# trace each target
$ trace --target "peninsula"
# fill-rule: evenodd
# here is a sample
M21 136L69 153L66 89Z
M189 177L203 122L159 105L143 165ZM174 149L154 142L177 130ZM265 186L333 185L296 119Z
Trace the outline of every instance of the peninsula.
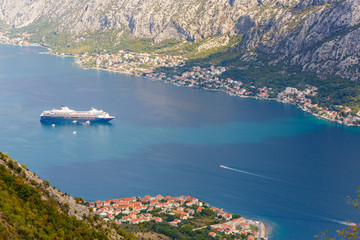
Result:
M48 181L44 181L28 170L26 165L20 164L11 158L5 153L0 153L0 196L1 200L0 209L1 213L0 220L0 238L6 239L31 237L36 239L46 235L60 238L83 239L136 239L135 235L140 239L147 236L153 239L176 239L190 237L194 238L209 239L219 238L224 239L244 239L248 240L259 239L267 239L265 224L260 221L245 218L237 214L232 214L222 209L210 206L206 203L194 197L188 196L175 197L158 195L156 196L134 197L92 202L86 202L80 197L72 197L66 193L61 192L50 185Z
M83 202L90 210L92 215L101 217L106 221L113 221L121 227L133 231L139 238L150 230L173 239L190 237L194 238L209 239L217 238L226 239L245 239L249 240L258 239L266 239L266 231L265 224L260 221L253 220L242 217L238 214L232 214L216 207L210 206L196 198L189 196L183 196L177 197L159 195L155 196L135 197L92 202ZM136 225L135 231L131 225Z

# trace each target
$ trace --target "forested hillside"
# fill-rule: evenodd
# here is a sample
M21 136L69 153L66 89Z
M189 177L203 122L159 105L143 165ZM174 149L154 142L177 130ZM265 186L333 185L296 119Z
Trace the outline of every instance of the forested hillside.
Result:
M136 239L133 235L128 233L124 230L120 229L114 225L108 224L101 220L91 217L86 207L78 204L71 196L60 192L49 185L48 181L43 181L30 172L25 165L20 165L6 154L0 153L0 239Z

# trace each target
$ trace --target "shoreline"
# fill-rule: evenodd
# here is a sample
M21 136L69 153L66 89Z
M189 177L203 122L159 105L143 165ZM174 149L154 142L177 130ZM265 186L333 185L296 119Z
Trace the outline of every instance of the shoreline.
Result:
M203 90L208 91L212 91L222 93L224 93L230 96L242 98L248 98L258 100L275 101L284 104L289 104L295 106L299 109L312 115L313 116L317 117L319 119L324 120L348 127L359 127L359 125L357 125L349 123L345 123L341 120L334 119L312 112L308 109L306 109L300 105L285 101L282 101L276 98L263 98L256 96L239 95L231 94L223 90L219 89L211 89L193 86L184 85L175 83L174 82L164 81L149 77L138 74L127 72L109 69L98 67L86 67L80 64L79 62L75 61L81 68L88 70L93 70L104 71L134 76L141 77L144 79L152 81L159 81L167 84L171 84L178 87L194 88ZM71 56L66 56L55 54L50 54L52 55L60 57L71 57L77 59L77 57Z
M243 96L243 98L249 98L262 99L260 98L252 97L248 96ZM70 64L74 61L72 59L68 59L68 60ZM80 66L78 66L74 65L75 68L79 68L80 70ZM118 80L121 80L121 76L122 75L118 76ZM219 90L211 89L207 89L213 91L217 91ZM226 98L228 98L228 97L224 95L222 93L220 94ZM134 80L137 81L135 77L130 77ZM103 71L104 69L99 68L96 70L101 70ZM301 116L302 116L302 113L300 112L297 113ZM265 102L264 102L262 102L266 104L273 105ZM40 51L43 51L43 49L39 48ZM96 74L96 71L92 71L92 72ZM161 85L164 83L156 83ZM285 106L285 108L289 108L289 106ZM313 118L311 117L306 114L309 118ZM108 73L103 73L106 75L108 75ZM189 89L187 90L194 91L194 89L192 90ZM284 107L280 107L280 105L277 107L282 108ZM23 48L23 50L26 50L26 48ZM151 78L145 78L148 80ZM199 90L195 90L196 93ZM255 100L251 100L250 103L253 101ZM291 106L290 109L293 109ZM110 70L106 70L104 71L108 71ZM210 93L210 95L214 95L212 94ZM279 104L275 104L275 106L277 105ZM276 231L276 230L277 229L273 230ZM109 74L112 75L114 74ZM265 99L268 100L270 99ZM90 67L89 69L91 69ZM117 75L116 73L115 75ZM143 81L142 79L141 81ZM156 79L155 81L157 81ZM201 93L200 91L199 93ZM229 99L231 99L230 97ZM239 101L238 99L237 101ZM315 121L317 121L316 119Z
M350 111L345 106L345 110L339 111L327 111L329 110L318 106L317 104L312 105L308 108L304 105L302 105L298 102L294 102L293 99L281 99L273 97L268 97L267 92L267 87L263 87L261 90L265 89L265 91L260 94L250 95L245 95L250 92L238 94L229 89L223 90L225 89L210 88L198 86L191 85L181 84L172 80L155 79L155 77L147 76L148 75L154 74L154 72L145 71L137 73L138 69L133 73L133 69L125 71L107 68L99 66L95 67L84 66L81 62L81 56L77 55L69 55L62 53L54 53L52 49L49 47L34 43L30 43L25 41L19 41L4 42L0 37L0 44L16 46L35 47L41 47L46 49L47 51L39 53L42 54L46 54L53 55L59 57L70 57L75 59L75 63L79 65L82 69L90 69L99 70L135 76L142 77L147 80L154 81L160 81L165 83L169 83L176 86L187 87L192 87L204 90L222 92L228 95L243 98L252 98L258 100L262 100L275 101L280 103L289 104L293 105L305 112L306 112L319 119L329 121L327 122L336 123L343 126L352 127L360 127L360 110L357 114L357 116L353 116L351 115L345 118L340 116L339 112L344 112L346 113ZM310 108L314 106L318 112L313 112ZM161 72L156 74L160 75L164 74L166 73ZM288 87L289 88L297 90L296 88ZM283 94L285 91L277 94ZM177 67L176 65L172 67ZM240 82L241 86L243 84ZM12 39L8 39L9 41Z
M221 237L230 236L234 237L239 234L244 234L253 239L261 239L268 240L271 235L274 224L268 220L262 220L258 217L247 217L232 213L227 211L222 208L218 208L202 201L194 197L188 196L182 196L178 197L170 196L164 196L160 195L155 196L145 195L145 197L132 197L90 202L82 202L90 211L92 215L96 215L103 218L106 221L111 221L120 226L126 224L123 226L132 225L141 225L147 222L150 225L164 222L178 229L185 225L190 225L193 227L192 231L200 230L204 229L205 233L213 237L217 236ZM209 223L203 223L199 226L196 219L204 219L211 220Z
M306 109L300 105L285 101L282 101L278 99L274 98L263 98L255 96L238 95L230 94L225 91L217 89L209 89L205 88L188 86L164 81L161 81L162 82L174 85L174 86L191 88L195 88L208 91L212 91L222 93L224 93L230 96L242 98L248 98L257 100L274 101L279 103L292 105L305 112L306 112L319 119L328 121L332 123L336 123L343 126L352 127L359 127L359 125L357 125L349 123L345 123L341 120L334 119L315 113L308 109ZM133 75L138 76L151 81L160 81L160 80L150 78L139 75L128 73L124 73L120 71L113 71L108 69L94 68L86 68L89 69L94 69L107 71L114 72L122 74Z
M268 220L264 221L261 217L243 217L247 220L251 222L258 222L258 224L260 224L264 226L265 231L263 236L265 239L269 239L269 237L273 235L272 234L274 228L274 224L270 221ZM72 56L59 54L55 54L51 53L51 49L46 47L34 44L35 45L24 45L10 44L0 43L1 44L18 47L37 47L41 48L45 50L44 52L39 52L39 54L46 54L64 58L65 57L74 58L76 63L76 57ZM133 75L147 80L154 81L158 81L158 80L147 77L140 74L135 74L118 71L114 71L109 69L85 67L78 63L77 63L81 68L86 69L106 71L111 72L129 75ZM210 89L198 88L198 89L215 91L219 92L223 92L216 89ZM184 86L182 85L176 84L172 84L172 85L179 86ZM162 82L166 83L170 83L168 82L162 81ZM251 96L247 96L244 98L248 97L251 98Z
M123 71L114 69L110 69L102 67L91 67L85 66L81 64L80 57L48 53L56 56L65 57L71 57L75 58L75 62L83 69L90 69L106 71L116 73L129 75L133 75L139 77L141 77L147 80L154 81L162 81L160 82L171 84L175 86L194 88L200 89L208 91L212 91L221 92L231 96L243 98L249 98L258 100L262 100L275 101L280 103L294 105L299 109L310 114L318 119L325 120L332 123L336 123L343 126L352 127L359 127L360 124L354 124L355 120L343 119L338 119L335 117L326 116L325 114L329 114L328 110L318 106L316 105L318 104L312 105L317 107L318 112L322 112L323 114L316 113L305 107L297 102L292 102L287 99L283 100L273 97L263 97L241 94L235 94L223 89L209 88L204 87L194 86L183 84L169 80L164 80L153 77L146 75L153 74L148 72L134 73L130 71ZM358 113L357 121L360 121L360 114ZM160 71L159 75L166 74ZM296 88L291 88L296 90Z

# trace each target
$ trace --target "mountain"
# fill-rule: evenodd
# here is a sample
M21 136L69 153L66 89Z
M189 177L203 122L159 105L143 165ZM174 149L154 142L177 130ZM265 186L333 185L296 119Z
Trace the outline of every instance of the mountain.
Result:
M55 34L66 33L76 37L77 42L83 41L84 37L78 35L86 33L95 33L111 31L116 34L128 33L131 37L139 39L151 39L156 43L172 39L178 40L197 41L215 36L227 36L212 42L213 46L226 45L230 36L243 35L232 50L241 52L251 50L269 57L269 64L275 64L281 62L294 65L300 65L304 71L314 71L321 77L332 75L337 75L347 79L356 80L360 78L359 65L360 43L360 0L189 0L185 1L175 0L71 0L20 0L14 1L0 0L0 20L14 30L19 29L51 29Z
M50 186L48 181L44 181L28 170L26 165L21 165L12 159L6 154L0 152L0 239L104 239L136 239L136 237L117 227L98 219L93 218L86 206L76 203L83 200L79 198L75 199Z

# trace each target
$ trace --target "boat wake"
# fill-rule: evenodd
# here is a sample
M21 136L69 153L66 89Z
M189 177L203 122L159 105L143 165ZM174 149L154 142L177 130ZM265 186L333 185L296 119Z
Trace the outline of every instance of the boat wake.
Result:
M261 178L270 180L280 182L285 182L282 180L278 179L262 175L246 171L242 170L229 167L222 165L220 165L220 167L228 170L234 171L245 174Z
M279 179L274 178L263 175L258 174L254 173L239 169L229 167L224 165L220 165L220 167L225 169L237 172L244 174L250 175L252 176L261 178L273 181L282 182L286 182L286 181ZM331 222L347 226L355 226L356 224L351 222L340 220L332 218L325 217L319 216L312 216L315 218L321 219L328 222Z
M340 220L329 218L323 217L319 217L319 218L332 222L347 226L354 226L357 224L347 221Z

